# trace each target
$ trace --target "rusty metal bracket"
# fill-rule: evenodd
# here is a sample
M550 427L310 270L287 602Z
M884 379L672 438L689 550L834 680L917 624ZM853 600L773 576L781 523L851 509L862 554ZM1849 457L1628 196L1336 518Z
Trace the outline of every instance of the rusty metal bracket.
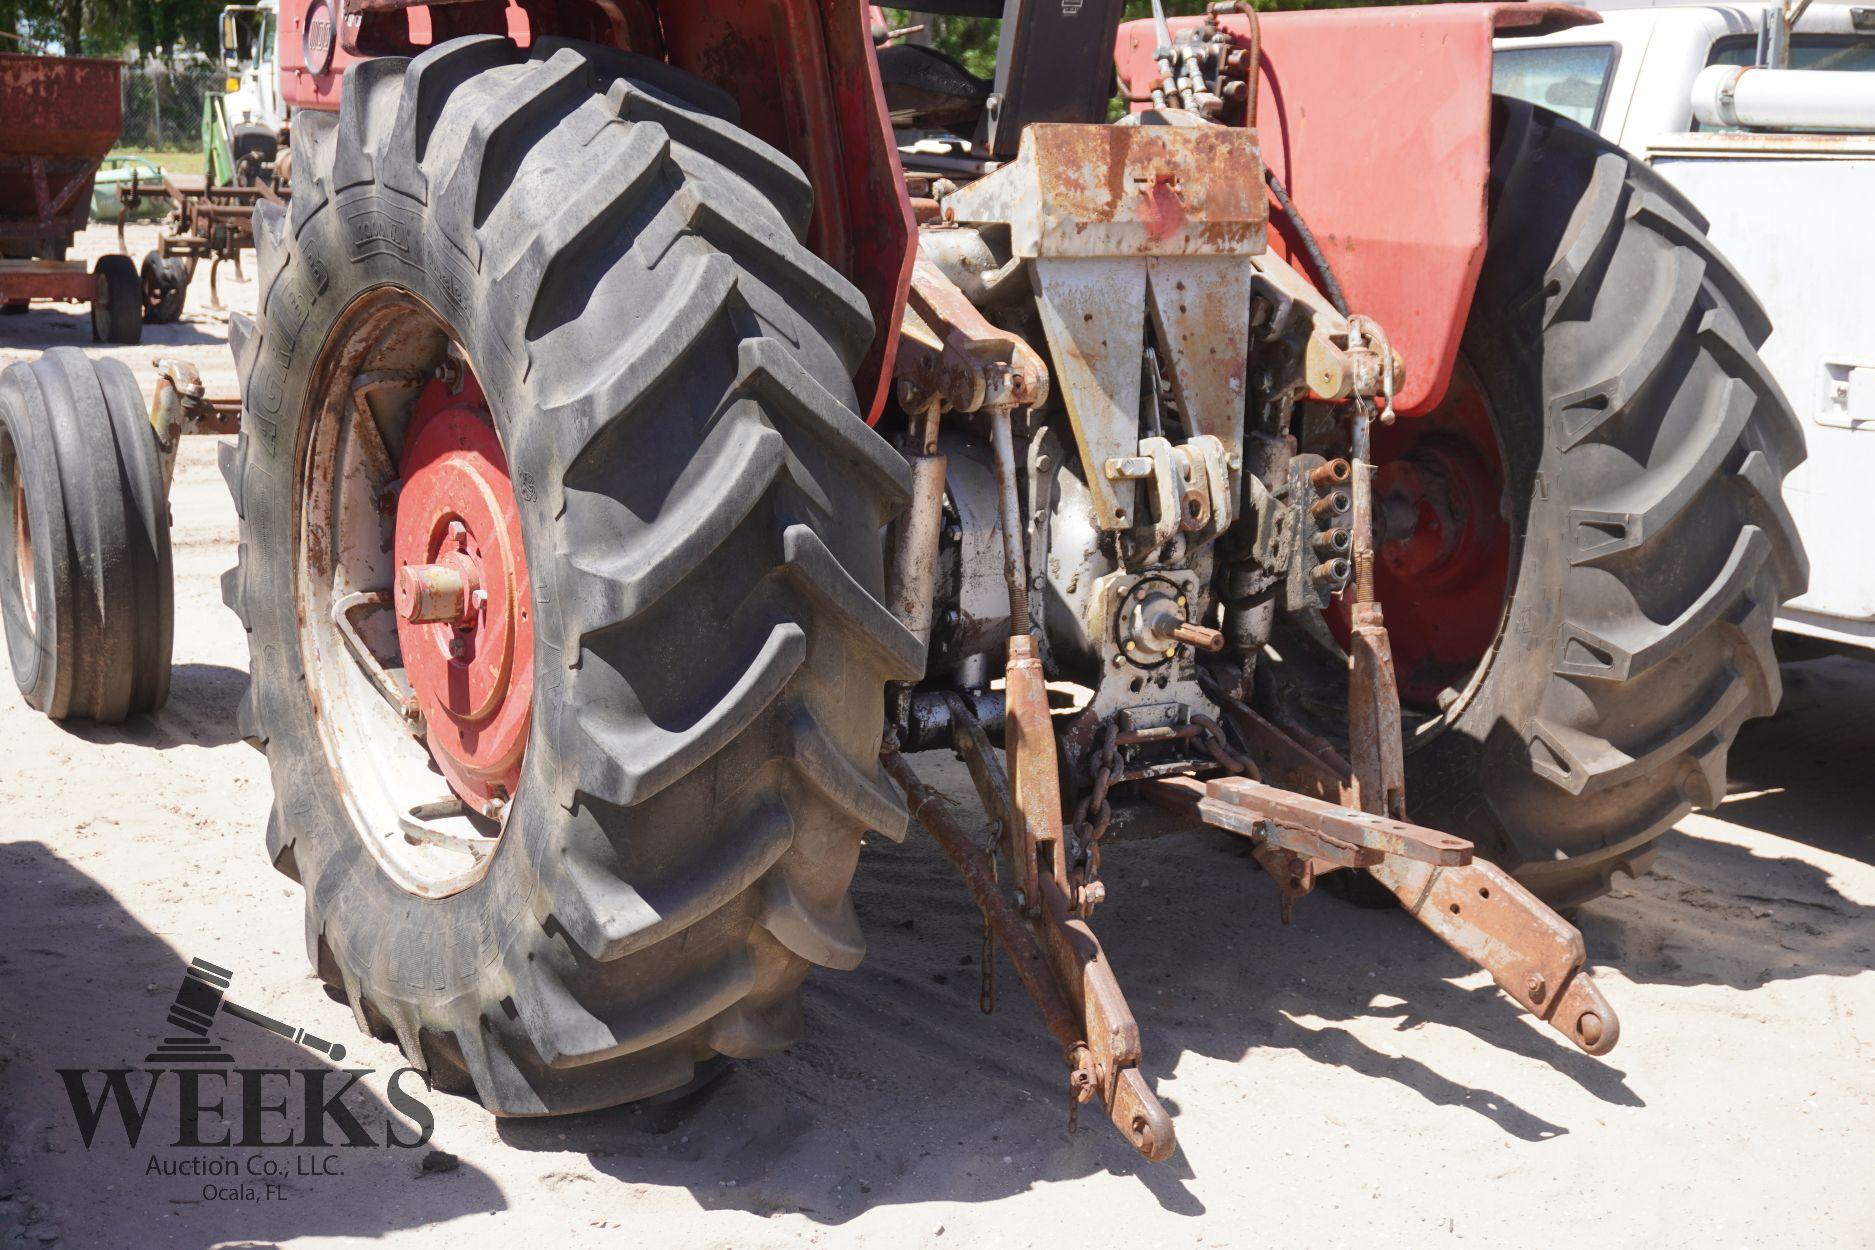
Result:
M1069 890L1056 747L1044 676L1031 635L1021 631L1010 638L1006 678L1005 738L1012 777L1015 810L1021 826L1011 846L1018 854L1015 864L1026 894L1025 909L1034 917L1042 914L1042 883L1051 882L1066 896Z
M1029 262L1040 318L1100 529L1119 532L1150 524L1139 508L1139 480L1128 464L1140 459L1141 366L1149 326L1191 433L1215 439L1224 464L1216 474L1220 496L1233 502L1239 494L1253 258L1266 250L1267 206L1255 133L1231 127L1069 125L1046 123L1025 128L1016 159L942 199L945 222L1008 225L1012 255Z
M1586 949L1580 932L1495 865L1473 858L1473 846L1464 838L1235 777L1211 779L1169 778L1146 783L1155 800L1253 841L1259 862L1283 890L1285 907L1308 889L1321 871L1363 868L1400 898L1405 910L1454 950L1484 969L1520 1005L1590 1055L1606 1054L1619 1038L1619 1020L1586 968Z
M1602 1055L1613 1049L1621 1032L1617 1016L1586 967L1586 949L1581 933L1497 866L1482 860L1453 868L1391 858L1369 868L1370 874L1397 895L1405 909L1456 952L1488 971L1504 992L1587 1054Z
M940 267L922 255L915 261L894 369L901 386L901 402L910 410L922 409L934 400L957 412L973 412L983 409L1033 408L1047 401L1050 383L1048 367L1021 337L992 325Z
M1370 868L1391 857L1441 866L1462 866L1472 862L1472 844L1463 838L1295 793L1243 777L1222 777L1204 781L1181 776L1152 782L1161 794L1183 799L1202 821L1281 849L1339 867Z
M1177 1141L1171 1119L1138 1069L1141 1052L1139 1028L1101 946L1087 922L1071 913L1067 894L1050 878L1041 879L1043 898L1042 938L1054 971L1080 1014L1092 1064L1093 1088L1115 1126L1142 1155L1155 1162L1170 1158Z
M238 434L240 429L240 402L238 398L217 398L207 396L195 365L188 361L159 357L153 361L158 375L151 406L149 420L160 453L165 490L169 489L180 438L185 435L204 434L217 435Z

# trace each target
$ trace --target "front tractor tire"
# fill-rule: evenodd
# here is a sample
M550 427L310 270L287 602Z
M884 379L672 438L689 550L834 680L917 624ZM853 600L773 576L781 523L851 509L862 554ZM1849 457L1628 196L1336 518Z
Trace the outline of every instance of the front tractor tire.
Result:
M1799 423L1756 352L1771 327L1754 297L1705 236L1702 217L1656 173L1589 130L1521 102L1498 99L1489 244L1461 352L1496 429L1508 557L1498 625L1470 678L1450 686L1407 754L1409 807L1415 819L1471 837L1552 905L1568 908L1607 891L1613 872L1643 872L1658 839L1691 807L1715 807L1725 796L1726 755L1742 722L1774 711L1782 687L1771 641L1775 609L1806 586L1807 563L1780 491L1785 474L1805 455ZM1407 590L1400 617L1453 636L1454 599ZM1474 570L1447 594L1462 595L1486 574ZM1397 613L1383 585L1390 627Z
M812 206L809 185L791 162L741 131L727 97L658 63L586 45L471 37L349 69L338 116L298 116L291 207L256 212L261 302L255 330L237 347L245 406L242 439L223 465L241 516L241 556L223 591L249 632L252 684L240 710L242 734L267 752L276 795L266 840L276 866L305 887L309 956L370 1031L395 1035L411 1061L505 1116L566 1113L614 1105L685 1085L700 1060L774 1053L799 1035L798 987L812 965L852 968L864 947L846 892L865 830L901 837L908 818L877 762L886 682L918 675L922 651L882 605L882 526L907 498L905 464L860 418L851 376L873 333L862 298L800 243ZM408 551L458 588L447 609L419 608ZM491 752L521 724L525 751Z
M114 724L161 709L168 696L173 625L173 582L168 510L160 456L134 375L121 360L89 358L75 348L59 347L0 371L0 622L13 674L26 702L52 719Z

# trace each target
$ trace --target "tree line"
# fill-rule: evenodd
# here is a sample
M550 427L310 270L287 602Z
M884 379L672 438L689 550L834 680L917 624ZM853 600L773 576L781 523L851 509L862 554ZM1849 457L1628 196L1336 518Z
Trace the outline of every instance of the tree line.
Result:
M217 18L226 0L0 0L0 36L0 50L169 59L187 49L212 51L218 47Z
M923 27L916 37L953 57L978 77L989 78L994 74L999 24L998 19L936 16L910 8L886 8L887 19L895 28ZM1263 11L1353 7L1422 3L1428 0L1254 0L1251 7ZM1208 0L1161 0L1167 17L1198 15L1206 11ZM1130 20L1152 16L1152 0L1126 0L1125 17Z
M15 40L0 38L0 50L67 51L92 55L152 57L172 58L182 48L213 50L218 46L216 25L224 0L0 0L0 35L13 35ZM994 19L932 18L900 8L887 11L900 26L923 22L931 26L932 42L984 76L993 71L997 23ZM1332 7L1358 3L1385 3L1389 0L1257 0L1257 9ZM1206 0L1164 0L1165 11L1173 16L1203 12ZM1150 16L1151 0L1127 0L1127 17Z

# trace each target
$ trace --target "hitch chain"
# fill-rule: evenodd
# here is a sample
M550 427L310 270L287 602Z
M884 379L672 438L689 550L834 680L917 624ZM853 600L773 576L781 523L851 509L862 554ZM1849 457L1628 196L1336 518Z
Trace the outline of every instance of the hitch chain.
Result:
M1092 786L1075 807L1072 824L1077 875L1077 914L1086 917L1105 897L1104 886L1100 885L1101 843L1112 823L1111 787L1126 774L1119 741L1120 728L1117 717L1102 726L1099 746L1095 754ZM1211 716L1193 715L1190 723L1198 732L1193 736L1211 761L1226 773L1260 780L1260 772L1248 755L1235 749L1223 727Z
M1211 717L1193 714L1191 722L1202 730L1201 743L1214 762L1227 773L1246 776L1260 780L1260 773L1249 756L1234 749L1222 727Z
M1233 747L1225 730L1210 716L1194 715L1191 720L1202 730L1204 747L1221 769L1230 774L1247 776L1254 780L1261 780L1261 772L1247 752L1240 752ZM1200 690L1227 714L1245 715L1250 711L1248 704L1225 689L1221 682L1201 665L1197 671Z
M1111 825L1112 813L1109 791L1116 775L1123 771L1118 744L1119 725L1117 719L1109 719L1102 729L1099 749L1096 754L1092 788L1077 805L1072 823L1075 836L1075 860L1079 879L1076 890L1077 913L1084 917L1091 915L1094 906L1104 900L1104 886L1099 883L1101 841Z

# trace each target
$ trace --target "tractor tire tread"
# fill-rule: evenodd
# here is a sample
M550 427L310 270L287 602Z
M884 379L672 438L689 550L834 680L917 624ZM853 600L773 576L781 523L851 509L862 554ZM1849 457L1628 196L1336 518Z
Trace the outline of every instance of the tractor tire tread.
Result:
M899 456L858 417L850 370L873 332L863 301L802 245L806 181L785 158L733 129L734 109L716 89L629 54L551 39L523 54L503 39L446 42L407 63L390 57L349 70L340 119L296 129L296 186L287 229L259 232L264 305L242 369L251 412L315 282L359 282L330 233L333 206L385 205L409 216L439 265L477 275L484 299L461 314L489 395L526 394L502 435L549 528L527 547L537 585L554 588L535 625L558 702L550 734L537 724L508 832L483 881L436 904L407 898L348 833L307 820L294 799L331 780L294 704L295 665L259 663L286 626L277 599L285 543L262 550L264 517L279 518L283 488L258 421L224 464L244 516L242 561L223 585L253 633L257 692L244 731L266 744L277 790L268 850L306 888L309 957L365 1018L383 1020L412 1060L504 1116L578 1112L682 1088L710 1056L753 1057L790 1045L801 1029L795 992L811 966L851 968L864 948L846 891L866 829L902 838L908 817L876 763L885 682L922 668L901 627L883 609L881 527L905 503L910 478ZM637 691L622 677L621 656L682 641L690 659ZM419 913L452 918L432 940L409 928ZM550 170L578 167L577 183L543 194ZM656 491L632 476L670 470Z

